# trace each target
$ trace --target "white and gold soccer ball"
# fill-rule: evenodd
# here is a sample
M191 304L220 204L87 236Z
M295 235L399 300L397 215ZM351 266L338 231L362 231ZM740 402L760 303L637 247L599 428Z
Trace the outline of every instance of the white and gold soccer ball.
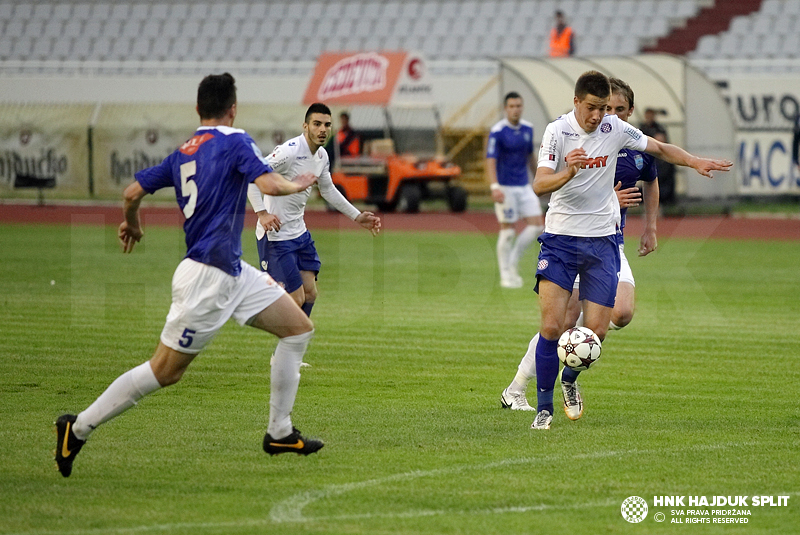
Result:
M563 364L577 371L585 370L589 368L600 358L601 352L601 343L599 337L591 330L585 327L575 327L568 330L562 334L558 341L557 353L560 360Z

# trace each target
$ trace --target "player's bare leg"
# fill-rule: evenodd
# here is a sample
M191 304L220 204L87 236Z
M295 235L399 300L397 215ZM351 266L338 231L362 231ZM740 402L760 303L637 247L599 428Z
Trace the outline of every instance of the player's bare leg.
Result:
M279 299L258 314L249 325L273 333L280 338L272 360L270 394L270 412L268 429L264 439L264 450L272 455L289 452L307 455L316 451L323 447L322 441L304 438L292 424L291 415L300 382L300 367L306 350L314 331L312 322L289 295L282 295Z
M311 271L300 271L303 284L304 300L303 305L302 303L301 308L310 318L311 311L318 296L318 290L316 282L316 274Z
M626 326L632 321L634 313L634 302L635 286L627 282L620 282L617 287L617 292L614 307L612 311L609 328L615 330L621 329Z

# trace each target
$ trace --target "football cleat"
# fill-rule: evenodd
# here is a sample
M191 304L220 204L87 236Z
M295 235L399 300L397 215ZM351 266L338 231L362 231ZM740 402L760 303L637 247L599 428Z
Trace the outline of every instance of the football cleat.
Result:
M550 412L546 410L543 410L538 413L531 426L532 429L549 429L553 418Z
M514 289L523 287L524 281L521 276L515 273L508 272L508 273L501 275L501 287L506 288L510 288Z
M577 382L573 383L561 383L564 402L564 410L567 416L571 420L577 420L582 416L583 408L582 399L579 386Z
M58 469L63 477L70 477L72 470L72 466L75 458L86 441L79 440L74 434L72 430L72 426L77 419L77 415L64 414L57 419L55 423L57 435L57 445L55 453L55 459Z
M535 409L529 405L526 396L524 392L510 392L507 387L501 394L501 406L506 409L526 411L534 411Z
M292 433L286 437L279 439L274 439L268 432L264 438L263 447L265 452L271 455L275 455L283 453L295 453L301 455L308 455L321 449L324 445L323 441L316 439L310 439L303 437L298 429L294 428Z

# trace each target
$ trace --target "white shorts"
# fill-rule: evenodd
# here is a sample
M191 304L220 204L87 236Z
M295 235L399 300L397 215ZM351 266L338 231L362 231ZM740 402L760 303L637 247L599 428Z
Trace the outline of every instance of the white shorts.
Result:
M525 186L500 186L505 198L504 203L495 203L495 211L499 223L515 223L521 218L540 216L542 215L542 209L539 199L535 194L530 184Z
M620 255L620 265L619 282L625 282L630 284L635 287L635 281L628 261L624 253L624 245L619 245ZM577 275L573 287L574 290L579 288L580 276Z
M260 271L241 260L241 274L236 278L217 268L185 258L177 267L172 280L172 303L160 339L166 346L183 353L194 354L199 353L213 338L230 317L243 325L286 293L267 273Z

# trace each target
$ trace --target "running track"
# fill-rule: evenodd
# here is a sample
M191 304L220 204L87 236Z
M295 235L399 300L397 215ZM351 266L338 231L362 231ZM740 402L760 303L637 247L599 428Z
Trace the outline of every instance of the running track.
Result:
M731 239L800 240L800 218L776 217L762 217L695 216L660 218L658 224L658 233L661 238L673 237ZM16 202L0 201L0 223L83 224L95 224L118 225L122 220L121 205L75 204L49 204L42 206ZM467 212L460 214L437 212L414 214L381 214L384 231L438 231L496 233L498 226L493 212ZM356 225L340 214L317 210L307 210L306 221L310 229L357 229ZM141 210L143 225L181 225L184 219L177 207L145 207ZM629 236L638 236L642 233L643 221L640 216L630 216L626 230ZM246 226L254 226L256 220L254 214L248 209Z

